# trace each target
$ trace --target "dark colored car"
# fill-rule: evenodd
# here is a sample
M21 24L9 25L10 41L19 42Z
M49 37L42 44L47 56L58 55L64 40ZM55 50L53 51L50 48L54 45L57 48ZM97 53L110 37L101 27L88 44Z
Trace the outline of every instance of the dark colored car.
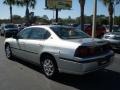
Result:
M13 35L17 34L18 32L18 27L16 25L12 24L3 24L1 27L1 36L10 37Z
M111 31L113 32L106 33L103 37L103 39L109 41L111 45L113 50L119 50L120 52L120 27L118 28L116 28Z
M104 26L98 25L96 27L96 36L97 38L101 38L106 32L106 30ZM84 33L85 31L88 35L92 36L92 25L88 24L85 24L84 27ZM76 27L78 28L76 29L80 29L81 31L81 26L80 25Z
M101 37L105 34L103 33L106 33L106 31L105 27L101 26L102 25L97 25L96 28L96 37L100 38ZM91 36L92 36L92 25L88 25L87 27L86 25L85 32Z

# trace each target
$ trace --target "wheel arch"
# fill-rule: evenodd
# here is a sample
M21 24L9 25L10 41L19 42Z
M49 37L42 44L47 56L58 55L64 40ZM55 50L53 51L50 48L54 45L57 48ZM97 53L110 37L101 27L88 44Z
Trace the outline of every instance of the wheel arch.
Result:
M53 60L57 67L58 69L58 65L56 59L54 55L47 52L45 52L41 54L40 57L40 65L44 59L44 57L49 56L53 58Z
M10 45L10 43L6 42L4 43L6 44L4 44L6 48L6 45Z

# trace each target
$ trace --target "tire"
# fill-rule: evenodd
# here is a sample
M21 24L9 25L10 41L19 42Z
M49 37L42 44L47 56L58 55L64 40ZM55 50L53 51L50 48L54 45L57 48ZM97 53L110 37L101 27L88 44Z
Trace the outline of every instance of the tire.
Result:
M13 57L11 49L9 44L6 44L5 46L5 50L6 56L8 59L12 59Z
M44 57L42 61L42 68L43 72L47 78L48 78L52 79L56 77L58 73L58 70L57 65L54 58L52 56L48 55Z

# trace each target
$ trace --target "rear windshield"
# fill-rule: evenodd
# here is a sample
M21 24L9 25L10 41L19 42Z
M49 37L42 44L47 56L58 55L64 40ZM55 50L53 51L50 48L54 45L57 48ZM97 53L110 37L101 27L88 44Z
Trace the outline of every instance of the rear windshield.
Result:
M15 25L6 25L5 28L17 28L17 26Z
M89 38L90 36L83 32L79 30L77 30L74 28L60 27L51 27L51 28L54 32L56 34L61 38L64 39L76 39L85 38Z

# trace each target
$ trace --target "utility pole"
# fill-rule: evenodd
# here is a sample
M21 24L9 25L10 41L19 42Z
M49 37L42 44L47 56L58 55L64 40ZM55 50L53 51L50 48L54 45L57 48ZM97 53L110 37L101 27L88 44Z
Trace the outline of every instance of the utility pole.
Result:
M59 11L57 7L56 9L56 23L58 23L58 11Z
M96 31L96 19L97 7L97 0L94 0L94 4L93 15L93 20L92 33L92 38L94 38L96 34L95 35Z
M113 7L114 11L113 18L113 25L115 25L115 6L116 4L114 2Z
M54 18L55 20L54 13L54 9L53 11L53 18L52 23L54 23Z

